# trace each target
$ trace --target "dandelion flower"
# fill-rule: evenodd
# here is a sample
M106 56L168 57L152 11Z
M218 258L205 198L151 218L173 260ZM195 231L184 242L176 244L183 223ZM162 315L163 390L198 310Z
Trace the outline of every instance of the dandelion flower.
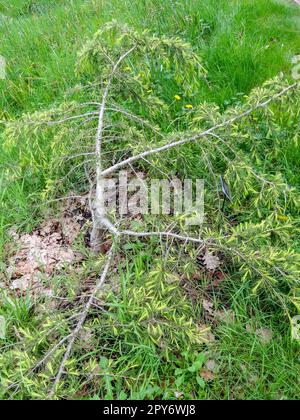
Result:
M279 220L285 222L289 221L289 218L288 217L284 215L279 215L278 213L277 218Z
M189 109L193 109L193 105L192 104L188 104L184 106L186 107L184 108Z
M177 95L174 96L175 100L179 101L180 99L181 101L181 96Z

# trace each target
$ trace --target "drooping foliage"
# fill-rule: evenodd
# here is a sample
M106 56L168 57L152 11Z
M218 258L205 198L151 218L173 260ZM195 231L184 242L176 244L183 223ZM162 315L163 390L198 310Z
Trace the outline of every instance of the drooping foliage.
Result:
M83 82L73 90L80 99L71 99L68 91L64 102L50 109L7 122L3 135L3 145L8 157L4 190L6 209L11 205L10 187L20 176L28 187L30 202L56 198L68 190L85 191L90 187L86 174L93 180L95 169L94 142L101 94L109 79L113 63L123 54L134 48L131 54L125 59L112 81L105 120L103 151L105 167L144 150L182 138L193 138L196 134L241 114L272 97L288 86L289 82L282 77L275 78L253 91L238 104L223 112L214 104L196 104L184 103L182 97L170 98L165 84L161 84L161 80L168 79L188 95L206 81L206 71L190 45L179 38L158 37L147 31L140 33L114 21L97 32L78 55L77 71ZM299 87L294 88L268 105L195 141L138 162L133 170L141 170L150 178L164 175L206 179L205 219L204 226L187 229L184 224L185 216L159 217L149 216L143 220L143 227L127 220L120 222L144 231L159 227L163 230L172 222L174 231L202 237L210 251L220 253L227 265L225 274L229 277L238 273L238 281L247 285L249 295L266 303L274 302L289 315L300 308L300 290L299 285L300 263L299 253L294 244L299 240L299 209L300 197L294 174L286 171L282 166L284 148L299 151L298 123L300 100ZM186 275L186 266L196 271L194 245L171 244L184 255L182 264L174 258L174 248L167 252L167 271L161 262L155 262L157 267L143 274L144 285L137 285L132 280L121 296L122 304L117 303L113 294L107 311L111 317L105 326L111 328L108 340L137 339L146 332L149 337L147 351L154 352L158 349L168 357L172 346L178 351L182 341L200 344L201 332L193 317L193 309L184 296L180 301L180 275ZM20 370L28 371L32 366L29 355L16 354L15 350L10 353L11 361L18 358ZM226 202L224 207L219 178L225 179L231 191L232 202ZM38 382L27 379L40 392L45 392L53 367L50 362L41 391ZM18 167L9 165L9 153L19 149ZM41 339L39 346L34 346L35 362L40 349L49 345ZM68 370L76 376L76 364L72 358ZM142 245L139 240L130 242L131 247ZM24 337L30 341L30 333L24 329ZM130 314L122 312L122 307L131 308ZM54 328L52 323L42 328ZM38 188L31 189L32 181ZM268 311L272 304L264 306ZM3 365L7 370L7 360Z

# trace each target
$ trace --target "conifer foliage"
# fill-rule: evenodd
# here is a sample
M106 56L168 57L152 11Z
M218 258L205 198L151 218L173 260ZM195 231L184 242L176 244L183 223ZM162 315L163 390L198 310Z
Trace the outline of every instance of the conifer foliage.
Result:
M277 158L284 144L291 139L299 145L297 120L300 112L299 86L280 76L255 89L239 103L223 110L214 104L192 104L193 92L210 79L201 60L189 44L178 37L157 36L148 31L138 32L113 20L100 29L79 53L76 70L82 82L66 93L64 101L48 109L6 123L4 135L6 153L19 149L18 167L7 166L7 183L21 176L26 183L42 170L43 178L39 185L39 191L31 198L33 202L57 199L71 189L80 195L89 190L90 197L92 244L104 237L111 239L113 255L139 247L141 242L153 252L153 247L162 246L160 241L173 240L163 259L155 258L143 284L135 285L134 280L122 296L129 313L122 313L117 304L109 310L112 316L108 320L94 321L95 328L108 328L110 339L130 341L133 335L149 334L149 347L160 348L167 359L174 348L179 349L182 340L190 341L191 345L205 341L203 330L191 317L186 298L179 293L180 273L190 279L197 268L195 262L206 252L218 254L226 274L247 285L249 295L264 302L276 302L288 316L300 310L300 256L293 243L299 234L299 191L291 185ZM148 216L137 226L125 218L120 220L113 215L104 215L98 207L99 182L127 167L143 172L150 178L158 173L193 178L204 178L206 183L205 221L202 227L184 227L185 216ZM74 330L64 321L70 337L53 351L63 363L50 363L52 349L45 362L47 375L35 371L41 348L47 354L49 343L44 337L54 327L52 322L42 323L39 329L40 343L35 346L29 333L24 332L34 355L31 361L29 351L22 355L15 349L10 358L17 358L20 371L28 373L28 381L43 395L49 388L49 377L56 378L51 393L58 393L65 368L76 373L76 363L72 357L73 347L87 318L91 306L87 305ZM182 93L173 98L162 81L167 80L192 101L180 104ZM227 185L231 200L223 201L220 177ZM99 260L109 283L110 275L104 254ZM115 317L124 319L124 326L114 325ZM175 260L179 250L183 254L182 261ZM172 232L167 228L172 223Z

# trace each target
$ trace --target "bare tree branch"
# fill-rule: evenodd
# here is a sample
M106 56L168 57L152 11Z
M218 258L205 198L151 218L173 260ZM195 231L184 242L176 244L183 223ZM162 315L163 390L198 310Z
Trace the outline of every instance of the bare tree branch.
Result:
M218 129L228 126L241 119L251 114L255 111L261 108L265 107L278 98L282 96L290 90L296 87L298 83L294 83L275 95L264 102L260 103L244 112L223 122L216 125L202 132L191 137L169 143L165 145L149 150L147 150L129 158L110 167L103 171L102 174L103 177L109 175L114 172L118 170L143 158L162 152L166 151L171 149L185 144L194 142L206 136L211 134Z
M105 210L103 204L104 188L102 170L102 145L104 125L104 118L108 96L113 78L119 66L124 60L129 55L133 52L136 47L134 46L120 57L113 67L106 86L104 90L99 114L98 125L95 144L96 164L96 192L93 213L94 211L94 221L91 236L91 247L96 250L99 245L99 229L102 224L106 227L110 226L113 229L114 227L109 225L111 224L105 217Z
M155 232L156 231L150 232L137 232L128 230L124 230L119 232L119 235L130 236L139 238L155 236L162 237L168 237L183 241L195 243L203 245L205 245L207 242L202 239L183 235L181 235L169 232L159 232L161 231Z
M99 281L94 289L94 290L86 304L84 310L81 315L76 327L73 332L70 336L70 340L63 358L61 362L60 367L57 374L49 395L49 398L53 398L54 394L64 372L65 366L72 352L73 346L85 322L89 312L93 304L93 300L95 296L101 289L105 282L112 259L113 255L113 245L109 252L106 263L103 270Z

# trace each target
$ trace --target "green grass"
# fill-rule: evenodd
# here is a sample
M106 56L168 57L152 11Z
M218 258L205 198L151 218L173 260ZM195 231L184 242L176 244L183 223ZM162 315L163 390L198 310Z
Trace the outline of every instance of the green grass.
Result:
M0 13L7 17L0 17L0 54L7 59L7 80L0 80L0 120L18 119L22 114L49 108L66 97L70 100L79 96L72 89L83 80L75 71L76 54L99 27L113 19L127 23L139 31L147 28L160 35L177 35L190 42L201 57L207 72L207 78L191 96L179 90L176 84L161 77L160 93L167 101L179 93L185 102L197 106L205 101L218 104L222 110L241 101L244 95L282 71L290 75L292 57L300 52L300 9L288 2L264 0L129 0L65 0L50 1L34 0L0 0ZM61 393L64 398L86 399L95 398L155 398L176 399L175 392L180 392L180 398L217 399L299 399L299 346L290 340L289 321L278 312L269 310L268 304L256 301L251 295L249 286L241 283L237 273L231 273L232 281L228 281L213 297L218 308L226 307L235 312L235 321L229 324L220 322L213 328L216 340L213 344L190 349L188 345L180 351L169 352L168 358L151 342L147 328L141 328L132 310L143 311L138 300L133 307L129 298L143 285L153 266L159 245L155 243L146 247L142 243L134 256L129 253L125 255L126 267L121 267L121 297L109 296L108 304L113 306L113 321L104 317L100 320L91 317L86 329L94 328L97 333L84 355L79 347L70 363L70 374ZM35 310L37 304L26 299L12 299L5 294L0 296L0 314L6 317L8 334L0 361L5 377L7 371L14 380L19 380L30 365L28 358L38 359L52 342L42 335L51 326L44 326ZM18 147L11 152L0 150L0 245L6 242L5 232L8 226L16 225L23 230L30 230L42 216L32 208L30 198L38 197L45 186L46 178L42 164L33 177L28 168L19 166L22 155ZM298 137L291 137L289 130L296 122L287 120L281 123L281 132L274 135L280 154L273 156L273 143L269 141L263 125L257 126L253 134L260 146L259 154L266 156L265 171L269 174L281 172L290 185L300 188L300 150ZM84 272L67 274L55 279L58 288L67 283L71 295L77 292L82 277L96 273L100 263L89 256ZM45 396L46 389L42 375L33 383L25 382L16 394L0 393L1 398L36 398ZM199 379L193 369L203 357L203 362L212 359L216 361L218 368L213 381L199 385ZM260 343L255 333L260 327L273 330L274 338L267 346ZM188 305L188 315L195 320L202 320L205 314L200 302ZM100 375L83 387L84 379L78 380L77 373L83 378L100 365ZM195 150L190 148L187 152L187 170L192 171L195 166ZM46 155L45 162L51 153L51 139L45 138L40 145ZM28 344L29 352L11 353L5 349L17 348L22 341ZM6 168L7 162L16 168L13 178ZM62 325L60 334L68 332L68 325ZM48 366L47 374L53 377L52 366ZM115 331L112 327L113 323L123 325ZM204 285L195 286L202 295ZM295 241L294 248L299 251L299 242ZM184 375L183 384L177 379Z

